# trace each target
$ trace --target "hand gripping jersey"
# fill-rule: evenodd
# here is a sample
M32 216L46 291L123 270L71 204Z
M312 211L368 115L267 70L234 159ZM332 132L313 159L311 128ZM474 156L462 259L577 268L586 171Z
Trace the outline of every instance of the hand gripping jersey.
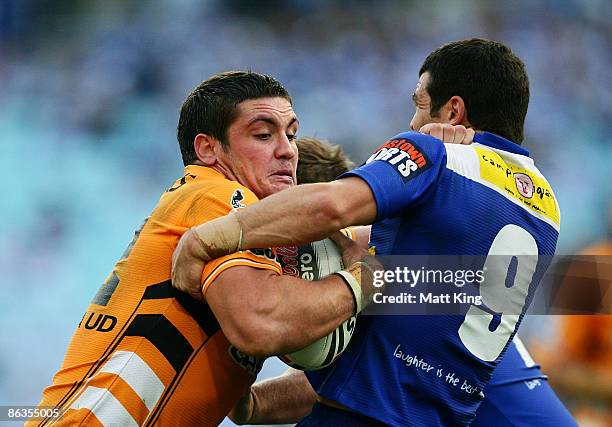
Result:
M214 426L221 421L254 380L262 362L242 354L227 341L209 307L175 290L170 283L171 257L180 237L188 228L213 219L257 201L253 193L236 182L230 181L211 168L191 165L186 167L184 176L162 195L159 203L95 296L79 324L68 349L62 366L53 379L53 384L44 391L41 406L60 407L68 412L59 420L30 421L29 425L85 425L90 426L185 425ZM233 254L208 263L203 271L202 284L207 287L221 271L235 265L244 265L281 272L271 251L256 250Z
M377 206L377 219L373 225L370 243L379 255L481 255L485 260L495 255L528 255L512 262L513 268L489 271L484 282L479 285L483 306L471 305L466 315L361 315L356 332L348 348L334 364L325 370L308 375L315 390L323 397L334 400L356 412L389 425L400 426L469 425L484 396L484 390L495 367L515 333L533 293L555 250L559 229L559 209L551 187L534 165L526 150L498 136L489 133L477 134L473 145L446 145L431 136L408 132L396 136L379 148L364 165L343 176L356 176L366 181L374 194ZM509 301L517 305L511 314L502 312Z

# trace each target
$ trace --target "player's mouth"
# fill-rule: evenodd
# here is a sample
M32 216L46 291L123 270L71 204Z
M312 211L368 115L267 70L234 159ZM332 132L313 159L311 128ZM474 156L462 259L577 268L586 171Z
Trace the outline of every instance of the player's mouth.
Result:
M276 180L289 184L293 184L294 182L293 174L291 170L289 169L281 169L271 174L271 177L275 179Z

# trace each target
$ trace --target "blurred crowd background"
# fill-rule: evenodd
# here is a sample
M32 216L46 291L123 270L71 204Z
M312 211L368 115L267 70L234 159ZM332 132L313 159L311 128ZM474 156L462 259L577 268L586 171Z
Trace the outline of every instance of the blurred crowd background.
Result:
M414 109L410 100L421 62L430 51L449 41L480 36L508 43L525 62L531 81L531 100L526 126L526 146L556 191L563 217L558 253L573 254L590 244L610 237L609 209L612 198L612 3L608 0L559 0L496 2L485 0L379 1L335 0L251 1L153 0L57 1L29 0L0 0L0 183L5 190L0 213L0 259L2 291L0 301L0 405L37 403L41 392L59 366L70 337L95 292L165 188L183 173L175 132L179 109L186 95L206 77L227 69L250 69L271 74L287 85L301 123L299 134L321 137L343 146L357 164L387 138L407 129ZM525 336L546 354L563 339L559 320L544 316L526 323ZM604 422L612 399L589 396L584 423ZM612 346L612 328L603 328L600 339ZM282 370L278 362L268 363L264 375ZM576 407L583 404L570 395L561 396Z

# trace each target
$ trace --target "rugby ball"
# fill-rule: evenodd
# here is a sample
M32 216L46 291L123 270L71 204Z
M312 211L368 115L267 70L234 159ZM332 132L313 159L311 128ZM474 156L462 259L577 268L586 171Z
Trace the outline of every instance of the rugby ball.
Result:
M294 246L277 248L277 259L280 263L285 274L311 281L320 279L344 268L340 251L329 238L298 247ZM279 357L284 363L294 368L302 370L316 370L330 365L346 348L353 334L356 324L356 316L349 319L328 335L298 351Z

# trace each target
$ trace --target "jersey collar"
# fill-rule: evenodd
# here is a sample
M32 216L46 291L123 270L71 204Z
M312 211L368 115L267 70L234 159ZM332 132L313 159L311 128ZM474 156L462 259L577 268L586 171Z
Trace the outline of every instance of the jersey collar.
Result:
M474 142L494 148L513 153L529 157L529 151L507 139L495 134L488 132L479 133L477 132L474 137Z
M227 179L222 173L210 167L200 165L196 165L190 164L185 167L184 170L185 176L190 174L198 176L209 178L218 178Z

